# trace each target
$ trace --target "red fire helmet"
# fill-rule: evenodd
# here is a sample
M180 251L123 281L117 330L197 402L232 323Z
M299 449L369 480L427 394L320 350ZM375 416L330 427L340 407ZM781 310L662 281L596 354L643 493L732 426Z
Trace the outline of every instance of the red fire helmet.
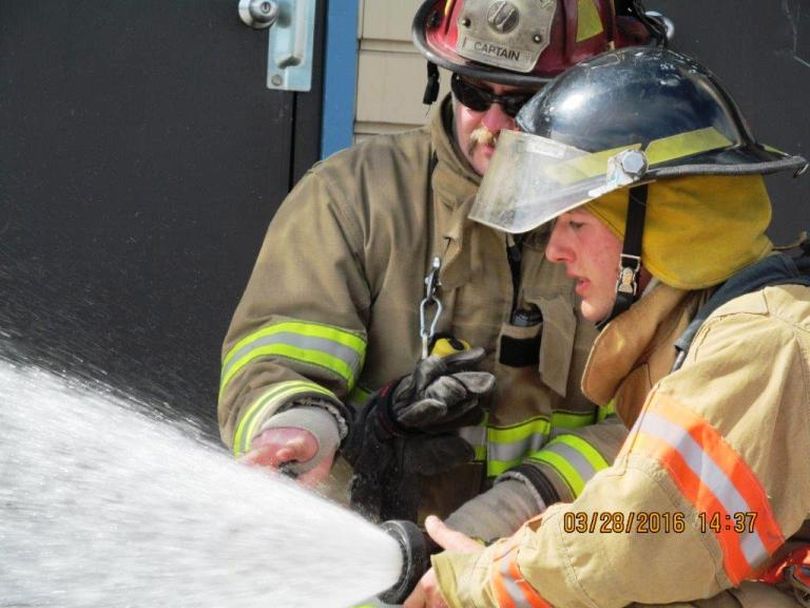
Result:
M413 41L430 62L466 76L513 86L538 87L578 62L614 48L665 43L672 30L671 23L659 15L645 13L638 0L597 0L425 0L417 11L412 28Z

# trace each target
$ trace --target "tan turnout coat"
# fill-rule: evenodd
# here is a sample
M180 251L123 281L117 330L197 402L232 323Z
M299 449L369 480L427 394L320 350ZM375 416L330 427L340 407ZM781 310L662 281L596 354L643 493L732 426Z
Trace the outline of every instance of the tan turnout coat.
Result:
M592 474L612 461L627 432L614 416L601 423L600 409L583 396L578 383L596 330L578 317L573 285L562 268L544 259L545 234L537 233L524 244L518 304L537 304L544 317L538 364L513 368L496 362L501 335L533 332L508 325L514 293L504 234L467 220L467 214L480 179L458 152L451 136L452 107L448 97L428 128L370 138L314 166L291 192L272 221L248 285L233 319L223 346L223 378L218 411L222 438L238 454L245 451L261 421L306 395L360 405L369 392L411 371L420 358L419 305L424 295L424 279L434 255L442 258L440 298L445 308L437 328L488 350L484 368L495 372L499 391L486 424L463 432L476 447L477 461L423 481L422 513L447 514L488 487L495 475L522 465L540 473L552 498L572 500ZM345 462L336 465L332 486L346 487Z
M616 395L616 410L632 430L614 465L595 475L575 502L556 505L508 538L475 555L445 553L433 557L438 579L451 607L504 606L521 597L526 606L553 606L569 608L619 608L635 602L654 605L705 598L712 599L677 606L779 607L797 605L791 596L760 583L745 582L797 541L808 541L810 506L810 288L797 285L772 286L729 301L711 314L701 327L680 370L670 374L675 352L673 346L706 294L660 286L605 328L593 347L583 382L586 393L598 402Z

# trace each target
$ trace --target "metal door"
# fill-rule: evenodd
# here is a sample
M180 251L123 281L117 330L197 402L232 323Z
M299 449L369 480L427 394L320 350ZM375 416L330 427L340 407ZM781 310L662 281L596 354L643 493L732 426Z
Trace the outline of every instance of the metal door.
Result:
M117 388L163 402L205 421L205 429L214 428L220 345L271 216L291 185L318 156L321 97L321 59L324 1L317 4L312 92L295 93L270 90L266 87L268 30L252 30L239 20L236 0L121 0L114 2L47 0L28 2L0 0L0 309L0 351L19 360L35 360L53 368L100 379Z

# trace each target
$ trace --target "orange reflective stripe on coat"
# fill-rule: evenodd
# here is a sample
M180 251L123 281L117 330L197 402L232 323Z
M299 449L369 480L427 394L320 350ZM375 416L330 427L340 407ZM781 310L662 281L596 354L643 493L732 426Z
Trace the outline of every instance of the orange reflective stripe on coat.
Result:
M531 584L527 582L520 572L517 559L519 544L518 537L525 528L525 523L524 527L507 540L504 544L504 552L495 560L491 582L499 608L553 608L551 604L544 600ZM535 517L526 524L531 523L540 518Z
M744 460L706 420L666 395L657 394L637 422L623 452L645 455L656 459L668 473L685 498L694 506L697 512L705 514L701 520L704 533L714 533L723 551L725 572L731 582L736 585L749 576L771 556L785 541L762 484ZM735 531L735 522L742 521L741 531ZM720 522L712 527L711 521Z

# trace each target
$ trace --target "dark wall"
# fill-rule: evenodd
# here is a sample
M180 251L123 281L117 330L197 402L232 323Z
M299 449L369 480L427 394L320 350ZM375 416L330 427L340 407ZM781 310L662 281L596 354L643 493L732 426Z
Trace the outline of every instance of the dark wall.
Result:
M119 0L112 2L44 0L32 4L0 0L0 341L0 352L102 380L119 388L165 402L214 426L221 342L272 214L298 174L319 157L321 72L317 69L313 92L303 95L266 89L267 31L257 32L239 22L236 1Z
M807 116L810 99L810 0L708 0L704 1L664 0L646 0L644 4L648 10L657 10L671 18L676 26L673 48L691 54L713 71L735 99L749 123L757 139L782 150L807 157L810 153L810 121ZM793 240L801 228L810 229L810 173L799 179L792 179L787 173L766 178L774 205L774 219L769 235L778 242Z

